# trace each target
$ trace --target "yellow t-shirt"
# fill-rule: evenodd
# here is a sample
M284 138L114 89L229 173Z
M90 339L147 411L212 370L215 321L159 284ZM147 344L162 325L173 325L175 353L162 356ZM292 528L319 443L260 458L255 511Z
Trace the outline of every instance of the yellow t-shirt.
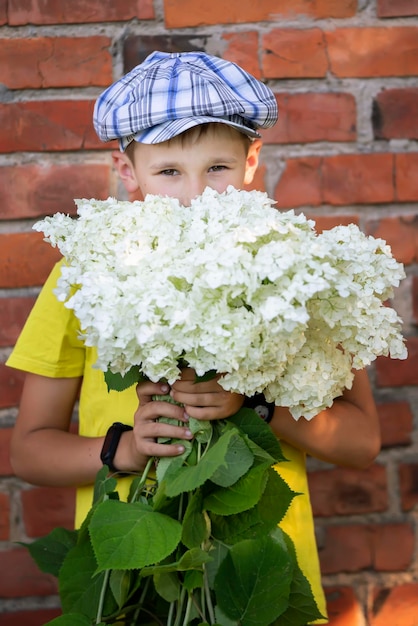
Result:
M122 392L108 391L104 379L103 372L93 367L96 358L94 349L86 348L79 338L79 326L73 312L60 303L53 293L60 272L61 262L55 266L43 288L7 363L11 367L51 378L83 377L79 405L79 435L87 437L103 436L114 421L119 421L126 424L133 424L133 416L137 406L137 398L134 386ZM322 586L307 479L304 453L281 441L283 452L289 462L277 464L275 468L292 490L300 494L294 498L280 526L293 540L301 569L310 582L320 611L326 616L325 601ZM92 505L92 485L77 489L75 524L78 528ZM118 490L122 498L128 496L129 478L119 480ZM316 624L328 623L319 619Z

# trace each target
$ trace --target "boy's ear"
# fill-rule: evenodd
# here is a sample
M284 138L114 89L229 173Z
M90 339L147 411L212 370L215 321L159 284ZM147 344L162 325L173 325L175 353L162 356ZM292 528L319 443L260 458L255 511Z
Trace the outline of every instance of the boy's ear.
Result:
M124 153L116 150L112 152L112 158L114 166L118 174L120 179L123 183L126 189L129 193L133 193L137 192L139 188L134 169L134 167L129 157Z
M250 147L248 151L246 162L244 182L246 185L251 183L254 177L255 172L257 169L259 161L259 156L262 145L261 139L256 139L250 143Z

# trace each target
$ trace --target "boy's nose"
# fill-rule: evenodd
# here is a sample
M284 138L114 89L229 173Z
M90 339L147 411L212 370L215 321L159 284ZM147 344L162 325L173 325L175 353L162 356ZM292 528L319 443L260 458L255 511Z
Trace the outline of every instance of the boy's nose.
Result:
M202 194L206 186L205 182L199 179L190 180L183 191L183 195L182 202L185 206L189 206L194 198Z

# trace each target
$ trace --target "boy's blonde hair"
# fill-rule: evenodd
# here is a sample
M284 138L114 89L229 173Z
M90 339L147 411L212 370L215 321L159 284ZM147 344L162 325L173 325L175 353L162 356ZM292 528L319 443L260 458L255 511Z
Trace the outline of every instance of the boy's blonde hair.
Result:
M183 147L188 144L193 144L198 141L201 137L205 136L211 133L215 134L227 134L233 137L241 138L246 155L253 140L247 135L230 126L224 124L220 124L215 122L210 122L212 123L200 124L189 129L178 135L176 135L164 143L170 145L179 143ZM136 142L131 142L127 147L125 152L133 164L135 161L135 148Z

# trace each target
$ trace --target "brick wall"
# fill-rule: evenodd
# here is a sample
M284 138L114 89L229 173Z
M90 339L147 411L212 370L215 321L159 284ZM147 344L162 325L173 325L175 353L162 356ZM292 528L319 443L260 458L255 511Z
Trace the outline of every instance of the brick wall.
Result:
M345 470L310 460L310 477L323 576L333 626L416 626L418 618L418 390L418 211L418 0L240 0L200 2L193 0L0 0L0 545L0 621L3 626L40 626L59 612L54 579L38 572L28 555L16 542L41 536L57 525L72 526L73 491L32 487L14 477L8 459L8 447L23 377L3 365L56 255L30 227L38 217L58 211L74 212L73 197L103 197L121 193L110 164L109 147L99 143L90 124L94 99L102 88L156 49L171 51L201 49L237 62L257 76L268 81L277 96L281 114L277 127L264 133L265 146L256 184L276 199L279 207L302 210L322 228L356 221L365 232L387 239L396 257L406 265L407 276L392 302L404 319L410 357L405 362L379 359L370 370L382 425L383 449L376 462L366 471Z

